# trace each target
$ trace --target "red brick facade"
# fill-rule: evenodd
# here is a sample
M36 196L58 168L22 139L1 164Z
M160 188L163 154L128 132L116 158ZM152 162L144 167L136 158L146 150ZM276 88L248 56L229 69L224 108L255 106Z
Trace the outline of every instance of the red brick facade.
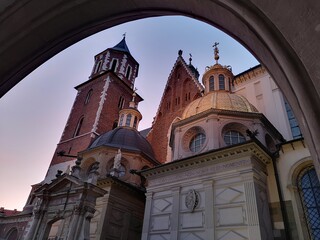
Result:
M147 137L153 148L157 160L163 163L167 161L168 146L169 140L169 130L173 121L177 118L181 118L183 112L187 105L197 98L201 96L203 89L196 78L193 72L193 66L187 65L181 56L179 56L172 70L167 82L157 114L153 123L152 128Z
M78 152L85 150L88 147L95 137L116 127L120 109L124 107L128 107L132 97L134 80L138 74L138 69L139 65L129 52L126 52L127 48L123 51L119 51L119 44L125 44L124 39L116 46L106 50L95 56L95 62L90 79L86 82L76 87L78 93L71 111L66 125L60 141L58 144L51 163L53 165L63 162L70 161L70 157L61 157L56 154L62 151L66 154L76 156ZM136 96L136 102L142 101L142 97Z

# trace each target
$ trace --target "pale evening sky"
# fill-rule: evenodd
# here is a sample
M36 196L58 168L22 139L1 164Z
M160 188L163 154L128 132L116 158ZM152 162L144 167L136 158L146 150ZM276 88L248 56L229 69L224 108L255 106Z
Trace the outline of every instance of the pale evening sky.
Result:
M126 33L126 41L131 53L140 65L139 75L135 82L138 92L145 100L138 105L143 117L140 125L140 130L149 127L155 114L167 80L171 70L177 58L179 49L183 50L183 57L187 63L191 52L193 58L192 64L199 69L200 76L200 82L206 66L214 64L212 44L219 41L220 58L219 63L232 66L233 73L237 74L258 64L257 60L243 47L233 39L224 33L209 25L190 18L175 16L144 19L120 25L98 33L75 44L57 55L36 69L4 96L0 100L0 158L1 162L0 175L0 207L22 210L31 189L30 185L43 181L57 144L60 138L77 92L74 87L86 81L91 72L94 61L93 57L102 51L117 44L122 38L123 33Z

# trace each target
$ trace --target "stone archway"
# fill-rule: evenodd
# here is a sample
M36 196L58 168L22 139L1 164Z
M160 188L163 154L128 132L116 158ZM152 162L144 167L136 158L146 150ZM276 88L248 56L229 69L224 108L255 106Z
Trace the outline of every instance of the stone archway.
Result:
M116 1L92 0L71 0L67 2L62 0L50 1L45 3L40 0L9 0L0 4L0 59L1 63L0 74L0 97L4 94L24 77L39 65L70 45L90 35L107 28L129 21L148 17L178 14L195 18L201 20L219 28L233 37L245 46L269 71L283 92L293 108L308 143L319 174L320 137L318 134L320 130L317 117L320 112L320 84L319 80L320 50L318 46L320 35L320 21L318 14L320 7L320 2L313 0L297 1L293 4L290 0L279 1L275 0L266 1L206 0L174 0L165 2L156 0L148 1L138 0L128 1L122 0Z

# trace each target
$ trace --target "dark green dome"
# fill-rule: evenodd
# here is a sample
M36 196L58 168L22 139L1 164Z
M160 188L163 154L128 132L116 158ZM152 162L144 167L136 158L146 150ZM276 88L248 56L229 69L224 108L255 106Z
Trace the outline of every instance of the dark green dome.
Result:
M137 130L133 128L123 127L118 127L114 129L101 135L96 139L93 142L88 149L91 149L102 146L107 146L117 148L121 148L121 150L126 150L138 152L147 155L150 159L155 159L153 150L150 144Z

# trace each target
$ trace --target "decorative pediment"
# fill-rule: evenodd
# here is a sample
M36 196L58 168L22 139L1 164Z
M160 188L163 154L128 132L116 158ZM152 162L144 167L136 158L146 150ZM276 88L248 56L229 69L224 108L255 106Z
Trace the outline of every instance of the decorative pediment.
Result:
M35 191L35 195L40 195L44 192L46 192L46 194L55 193L61 193L70 190L71 185L74 187L83 185L83 181L80 180L70 175L65 174L55 179L50 183L45 184Z

